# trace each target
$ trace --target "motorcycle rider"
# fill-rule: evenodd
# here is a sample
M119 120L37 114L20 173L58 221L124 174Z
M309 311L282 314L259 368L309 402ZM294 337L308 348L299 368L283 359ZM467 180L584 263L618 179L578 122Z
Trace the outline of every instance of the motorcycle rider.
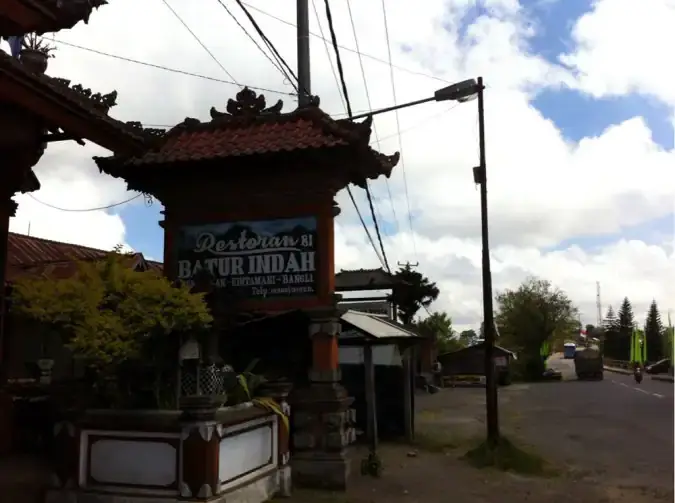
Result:
M634 376L635 380L638 384L641 383L643 377L641 364L636 362L634 369Z

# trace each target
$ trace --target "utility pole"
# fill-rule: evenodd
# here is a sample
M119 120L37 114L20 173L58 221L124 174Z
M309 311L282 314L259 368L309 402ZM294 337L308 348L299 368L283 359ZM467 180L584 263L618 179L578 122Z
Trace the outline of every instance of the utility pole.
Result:
M493 307L489 239L487 181L485 143L484 88L482 76L477 79L479 134L479 147L480 163L478 167L474 169L474 179L480 186L481 231L482 243L482 268L484 323L484 345L486 389L486 407L487 441L489 446L494 447L499 443L500 435L498 407L498 396L494 356L494 349L496 337Z
M411 268L415 268L419 266L419 262L414 263L414 264L409 261L408 261L404 263L401 262L397 262L398 266L401 267Z
M596 297L597 319L597 326L599 329L602 325L602 311L601 294L600 283L598 280L596 283Z
M297 0L297 59L298 81L298 103L299 107L307 106L310 102L311 98L310 50L309 33L309 11L308 0Z

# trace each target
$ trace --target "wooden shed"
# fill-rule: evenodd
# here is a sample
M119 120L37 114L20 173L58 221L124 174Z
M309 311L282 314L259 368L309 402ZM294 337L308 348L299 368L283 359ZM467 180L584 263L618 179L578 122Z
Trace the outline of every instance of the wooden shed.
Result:
M420 342L421 338L398 323L377 315L348 309L341 317L342 331L339 337L340 365L342 376L342 383L355 400L353 406L356 410L356 422L358 427L364 431L368 429L367 420L368 413L369 361L372 365L375 402L374 412L377 419L377 427L378 435L384 438L406 437L411 439L414 434L414 418L413 369L411 363L411 348Z
M442 368L442 372L444 380L460 380L464 377L479 377L485 375L485 342L479 342L477 344L455 351L442 354L438 356L438 360L441 364ZM514 352L496 345L494 351L494 361L498 375L499 383L503 385L509 384L511 380L511 375L510 371L512 361L517 358Z

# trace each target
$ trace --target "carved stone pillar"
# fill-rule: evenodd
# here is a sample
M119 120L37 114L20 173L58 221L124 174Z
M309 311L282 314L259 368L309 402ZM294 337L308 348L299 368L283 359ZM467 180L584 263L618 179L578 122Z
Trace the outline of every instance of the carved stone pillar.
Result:
M182 451L179 483L180 497L191 501L212 499L219 490L219 438L215 417L216 408L196 408L192 410L184 410L183 421L181 432Z
M5 334L6 314L6 275L8 256L8 243L9 219L14 216L18 205L11 198L11 194L0 194L0 383L4 382L6 378L6 362L8 345Z
M53 433L52 456L51 460L52 476L51 484L53 489L72 489L78 487L79 483L79 465L78 461L79 457L80 433L75 423L69 420L63 420L55 424Z
M313 361L310 373L310 385L304 389L294 390L290 398L293 409L292 417L294 430L293 441L294 451L291 460L294 481L300 486L330 489L345 489L350 472L347 451L348 445L353 442L355 434L351 427L352 413L349 408L353 401L340 382L337 337L340 331L340 325L337 313L331 312L313 318L310 325L309 334L312 339Z

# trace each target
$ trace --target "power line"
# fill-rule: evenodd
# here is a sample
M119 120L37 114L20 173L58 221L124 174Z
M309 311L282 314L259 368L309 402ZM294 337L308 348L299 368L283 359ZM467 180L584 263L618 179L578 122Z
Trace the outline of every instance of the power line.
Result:
M201 40L190 28L184 20L180 16L170 5L167 0L161 0L164 4L192 36L208 54L216 63L233 81L239 85L237 81L220 62L215 56Z
M380 138L380 142L384 142L386 140L399 137L406 133L424 126L429 124L429 122L437 119L443 115L449 112L461 104L462 103L455 103L454 105L440 112L438 112L423 119L414 125L407 128L401 130L396 133L389 135Z
M353 205L356 211L361 224L365 231L369 241L375 253L383 267L387 268L387 263L382 256L375 243L364 219L359 209L350 187L348 184L347 188L348 194Z
M256 21L241 0L235 0L251 23L256 31L268 48L281 64L290 74L294 78L295 82L299 82L297 75L295 73L264 33ZM310 94L305 90L303 90L306 94Z
M139 198L144 196L144 194L138 194L132 197L120 202L98 207L81 209L76 209L64 208L44 202L38 199L32 194L28 193L27 195L32 199L38 203L46 207L57 210L65 212L70 212L81 213L86 212L99 211L109 209L129 203Z
M336 59L336 63L346 103L348 113L350 118L353 116L347 88L342 64L331 12L329 0L324 0L326 11L326 15ZM382 254L382 257L386 271L391 274L391 270L387 259L379 227L375 213L371 195L367 179L366 179L365 188L378 240ZM355 203L349 184L347 187L351 200ZM367 233L374 247L369 231Z
M438 112L423 119L412 126L401 130L400 135L403 135L411 131L427 125L432 121L437 119L443 115L449 112L460 104L454 104L454 105L440 112ZM141 126L152 128L172 128L176 126L176 124L163 124L147 123L143 122ZM380 143L390 139L398 137L399 133L395 133L380 138ZM368 110L356 112L359 114L368 112ZM348 115L346 114L332 114L335 116Z
M361 54L354 20L351 7L351 1L347 0L347 7L358 56L362 78L364 83L365 93L369 109L372 110L372 105L366 76L363 61ZM396 234L399 230L398 221L391 191L389 179L385 177L385 182L393 216L396 228ZM380 150L380 141L375 122L373 122L373 131L376 141L377 149Z
M326 11L327 20L331 37L331 41L336 55L336 63L343 93L345 99L348 117L351 118L353 115L347 89L346 82L344 76L344 72L337 42L336 34L334 29L331 10L330 7L329 0L324 0Z
M404 185L404 192L407 205L408 215L414 254L417 256L417 249L412 217L410 202L407 179L405 170L403 144L401 137L401 133L399 115L399 111L395 109L395 119L399 141L400 161ZM389 33L387 16L385 0L382 0L382 5L385 33L390 70L390 76L395 107L397 104L397 99L394 72L392 63L391 46Z
M232 81L225 80L196 73L147 62L115 54L103 51L56 39L50 39L51 42L74 48L95 54L115 59L122 61L136 64L169 72L203 79L215 82L231 85L240 85L239 83ZM251 89L295 97L297 93L291 93L257 86L247 85Z
M312 5L317 23L321 36L323 40L324 46L329 63L338 91L341 101L346 111L346 103L343 95L333 61L331 57L329 48L328 41L324 36L323 30L316 5L315 0L311 0Z
M384 64L386 64L398 70L414 75L422 76L428 78L447 84L451 84L452 82L442 78L426 73L413 70L397 65L393 65L391 62L366 53L361 53L354 49L340 45L338 45L339 48L352 53L359 54L371 60ZM297 27L294 23L269 13L255 6L245 3L249 8L263 15L271 18L288 26ZM323 36L310 32L308 33L314 37L326 40Z
M225 84L232 85L240 85L235 82L208 76L196 73L164 66L110 53L103 51L56 39L50 38L50 42L81 50L102 56L126 62L135 64L182 75L194 77ZM443 111L430 116L411 127L402 130L400 134L403 134L417 128L455 108L459 104L454 104L453 106ZM296 97L298 93L293 93L262 87L245 84L248 88L264 92ZM172 128L176 124L158 124L142 123L147 127ZM378 138L380 142L397 137L397 133ZM356 111L356 114L360 115L371 111L370 109ZM336 117L349 115L345 111L344 113L330 114Z
M234 21L244 33L253 43L257 48L272 64L282 75L289 83L293 84L287 73L283 69L279 61L275 61L267 54L253 37L239 21L225 4L220 0L216 0L221 6Z

